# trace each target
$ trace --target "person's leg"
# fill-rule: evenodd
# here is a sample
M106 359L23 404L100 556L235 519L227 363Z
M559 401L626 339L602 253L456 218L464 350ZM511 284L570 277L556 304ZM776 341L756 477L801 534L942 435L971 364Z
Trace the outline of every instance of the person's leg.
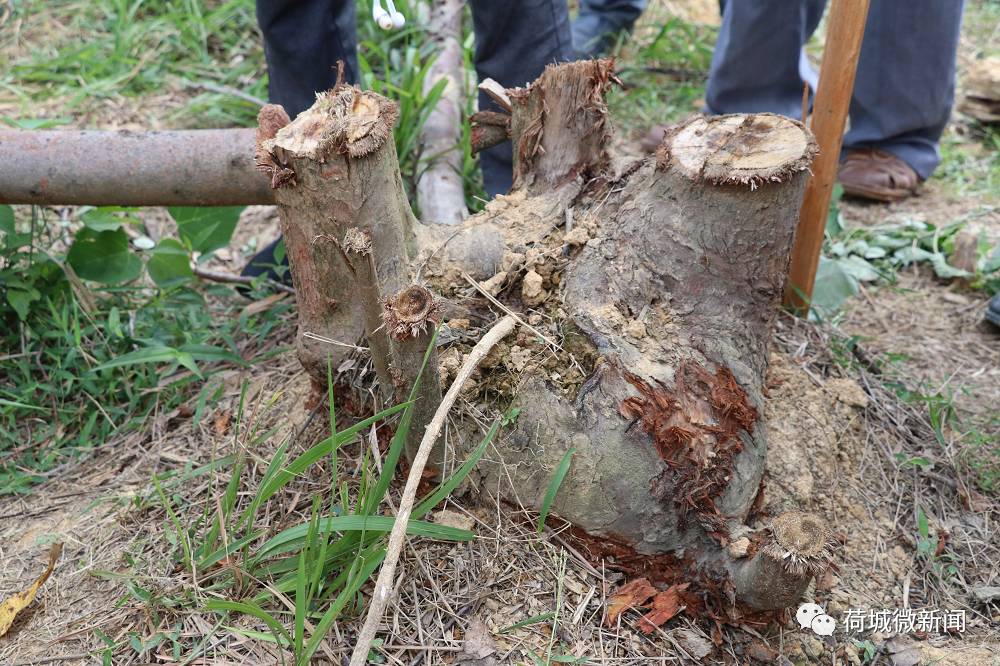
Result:
M269 76L269 100L282 105L292 119L313 104L316 92L327 90L335 84L338 59L345 62L344 76L348 83L356 83L358 75L356 48L355 2L351 0L257 0L257 18L264 40L264 47ZM287 256L278 259L277 251L282 239L280 237L258 251L240 273L244 276L255 277L264 273L269 278L290 283L290 273L286 270L275 270L274 266L288 266Z
M574 47L579 57L588 58L600 56L613 46L620 33L631 31L635 23L647 6L647 0L580 0L579 13L572 23L572 39Z
M798 119L801 115L803 80L809 81L808 65L803 59L802 47L816 28L823 14L825 0L731 0L721 3L722 21L712 59L706 93L706 111L713 114L767 112L777 113Z
M954 97L956 59L963 5L962 0L909 0L903 3L892 0L872 0L866 28L850 111L850 127L844 139L844 149L878 148L898 157L911 167L922 180L928 178L940 161L938 143L949 118Z
M474 61L479 79L492 78L505 87L523 86L539 76L547 64L569 60L573 56L566 0L511 0L505 3L494 0L470 0L476 38ZM512 149L510 141L480 153L480 162L483 173L485 189L490 197L508 192L512 182ZM481 110L499 110L495 103L484 93L479 94L479 106Z
M357 82L358 68L356 52L355 0L257 0L257 17L264 40L264 47L269 76L269 97L271 102L281 104L292 118L315 102L315 93L331 88L335 84L338 60L345 61L345 78L348 83Z

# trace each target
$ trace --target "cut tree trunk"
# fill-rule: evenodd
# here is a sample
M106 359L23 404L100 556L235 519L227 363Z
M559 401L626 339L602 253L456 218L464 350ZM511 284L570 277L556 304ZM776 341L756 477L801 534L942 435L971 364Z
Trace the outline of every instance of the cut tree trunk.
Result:
M437 55L424 80L424 96L428 95L441 80L446 82L440 97L428 116L421 132L422 155L430 161L417 182L417 196L423 222L459 225L468 215L465 203L462 170L463 157L460 146L463 99L462 95L464 66L461 42L464 0L434 0L431 5L429 33L436 44Z
M826 532L815 518L796 513L780 517L766 530L752 531L747 522L760 491L766 452L766 429L762 419L768 342L785 283L795 224L815 144L809 132L795 120L768 114L692 118L667 133L656 156L625 164L615 157L604 94L614 79L609 60L550 66L532 86L509 91L514 149L514 190L459 226L414 225L413 271L451 304L443 319L459 330L511 310L525 325L514 342L497 346L465 392L477 409L516 409L516 426L480 466L479 486L511 502L538 509L560 460L572 449L571 465L552 506L553 513L575 525L574 533L622 561L671 562L731 605L734 596L755 610L787 606L829 558ZM333 218L358 227L359 201L376 201L392 214L381 220L385 251L396 253L412 221L396 181L391 149L355 157L341 146L321 165L292 138L306 129L323 137L352 122L354 116L323 111L333 99L362 97L375 107L387 107L372 94L339 90L321 97L315 108L278 133L273 141L274 173L290 167L295 178L278 190L304 320L323 336L353 342L363 330L347 312L317 320L314 310L324 303L299 285L307 273L295 263L328 267L320 280L330 290L337 289L336 253L307 239L321 237ZM439 351L442 377L468 346L464 336L452 336L456 350ZM473 437L477 427L472 418L453 429L453 438ZM289 232L299 218L309 231ZM374 255L383 260L374 227Z
M317 103L275 133L263 127L275 106L264 106L260 114L262 132L258 137L258 162L261 169L271 176L299 309L299 328L296 341L299 358L318 388L325 387L329 368L336 370L356 341L370 332L372 303L366 304L362 296L393 295L410 281L405 236L413 221L400 176L391 129L397 114L395 103L348 85L317 96ZM343 242L348 233L363 233L370 241L376 284L360 289ZM392 386L381 377L383 394L392 395ZM384 358L374 364L384 372Z

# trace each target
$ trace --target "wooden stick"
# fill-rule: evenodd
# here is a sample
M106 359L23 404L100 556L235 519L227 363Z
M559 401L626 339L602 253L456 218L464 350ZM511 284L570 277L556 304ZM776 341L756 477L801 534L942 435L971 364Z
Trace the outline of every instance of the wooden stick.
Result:
M492 78L487 78L479 84L478 88L492 99L503 109L509 113L512 111L512 102L505 88Z
M814 101L811 127L819 147L819 153L812 166L813 175L806 188L793 250L784 302L804 317L808 312L823 240L830 199L837 174L844 129L848 113L870 0L832 0L826 42L820 70L819 84Z
M405 539L406 530L423 470L435 442L450 410L463 386L482 360L497 343L513 331L515 324L514 318L508 315L499 320L472 349L454 381L444 397L425 433L410 468L397 514L389 539L386 556L379 573L369 609L350 660L350 666L362 666L366 663L369 650L392 590L392 581Z

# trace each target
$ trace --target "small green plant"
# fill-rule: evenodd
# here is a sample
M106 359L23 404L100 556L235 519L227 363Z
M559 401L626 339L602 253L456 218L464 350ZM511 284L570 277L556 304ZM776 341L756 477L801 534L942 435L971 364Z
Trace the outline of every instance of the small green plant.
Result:
M873 663L878 651L872 640L867 640L861 641L853 640L852 643L858 650L863 663L868 664Z
M244 474L248 457L274 434L256 425L266 410L255 410L258 419L246 426L245 387L241 397L233 433L242 433L238 453L192 471L153 478L153 498L166 514L164 535L171 545L178 570L190 572L195 594L174 603L174 610L188 612L200 608L218 614L222 629L275 644L294 654L294 664L308 664L338 617L359 610L359 591L376 570L385 555L386 539L396 519L379 513L401 457L412 416L412 399L419 388L419 378L408 402L393 406L348 427L338 427L331 379L328 389L331 435L292 458L288 439L272 455L259 481L248 490ZM462 465L415 506L407 529L409 535L462 542L474 538L471 532L421 520L463 481L484 453L501 425L499 419ZM265 519L288 500L281 494L289 484L309 475L313 467L326 464L331 474L330 482L314 495L307 521L274 532ZM376 424L384 424L395 417L399 420L379 471L374 473L366 451L356 483L349 485L347 475L339 476L338 452L346 445L356 442ZM231 477L200 513L182 509L178 491L197 476L217 474L228 468ZM233 625L232 618L240 614L259 622L257 629ZM146 603L163 603L147 596Z
M45 472L67 458L100 446L111 434L136 429L153 407L169 412L194 393L197 419L217 393L217 387L205 381L220 368L246 365L253 352L252 338L265 339L281 323L287 304L258 315L245 314L229 287L196 284L191 266L228 242L240 209L171 209L178 223L179 237L154 243L144 236L135 210L111 207L82 209L77 220L51 220L41 208L29 208L30 217L18 221L11 206L0 206L0 337L4 351L0 356L0 493L27 491Z
M540 508L540 512L536 528L537 533L542 532L552 504L565 477L569 470L573 454L575 450L571 447L564 455L556 469L550 482Z
M900 269L913 264L926 264L932 267L937 276L942 279L965 278L973 288L981 288L991 293L1000 290L1000 245L992 249L984 238L980 243L975 271L969 272L952 266L948 261L956 234L965 227L967 220L962 220L940 227L928 222L912 219L898 223L848 229L844 226L839 201L843 190L836 185L827 222L823 254L820 259L811 304L816 317L832 318L848 299L858 293L863 283L892 282Z

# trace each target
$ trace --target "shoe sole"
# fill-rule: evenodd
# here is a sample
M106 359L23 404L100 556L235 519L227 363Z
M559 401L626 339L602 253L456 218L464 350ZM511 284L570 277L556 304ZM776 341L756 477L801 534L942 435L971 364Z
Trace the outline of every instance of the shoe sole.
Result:
M894 203L902 201L916 194L917 191L901 190L872 189L859 186L841 183L843 189L844 195L884 203Z
M985 319L996 327L1000 328L1000 312L995 311L991 309L987 309L985 316Z

